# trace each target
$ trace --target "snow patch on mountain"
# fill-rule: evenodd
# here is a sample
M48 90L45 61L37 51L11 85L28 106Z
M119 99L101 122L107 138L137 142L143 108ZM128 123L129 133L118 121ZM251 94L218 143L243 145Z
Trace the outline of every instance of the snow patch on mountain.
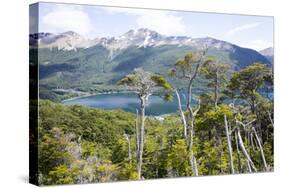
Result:
M134 46L139 48L154 47L166 45L185 46L190 46L200 48L210 46L213 48L228 50L233 50L233 44L223 41L222 41L208 37L204 38L192 38L185 36L168 36L162 35L154 31L150 30L146 28L141 28L136 30L130 30L122 35L115 37L104 37L92 39L87 39L83 37L77 33L70 31L63 33L58 34L46 33L39 33L30 35L30 45L34 45L38 44L38 48L57 48L60 50L75 50L75 51L79 48L87 48L100 45L108 49L112 55L115 51L119 51Z

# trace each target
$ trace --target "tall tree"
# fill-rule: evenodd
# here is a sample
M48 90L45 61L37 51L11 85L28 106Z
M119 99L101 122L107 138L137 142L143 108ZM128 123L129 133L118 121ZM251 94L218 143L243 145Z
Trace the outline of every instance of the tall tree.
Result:
M199 54L191 53L187 53L183 59L176 62L173 69L170 71L170 75L186 81L187 87L187 104L186 104L188 112L188 119L190 134L189 141L189 145L190 161L192 168L193 175L198 176L198 171L197 166L196 159L194 155L193 148L194 126L194 124L195 118L200 108L200 100L198 101L198 105L195 109L191 107L192 93L192 88L194 81L198 74L199 70L200 67L205 58L205 57L207 50L203 50L198 53ZM187 138L186 130L184 130L184 138ZM187 129L186 124L184 128L185 129Z
M208 87L213 88L214 92L214 106L217 107L220 96L220 90L226 80L226 73L230 67L230 65L222 62L213 58L209 58L208 60L204 62L200 70L201 74L205 76L204 77L210 81L208 85Z
M263 86L265 81L271 73L271 69L267 68L267 65L259 63L254 63L254 64L233 74L232 79L231 77L230 82L227 87L227 91L226 91L231 97L235 98L239 98L244 100L248 103L250 107L252 112L256 115L257 119L257 129L260 134L262 132L261 127L261 120L260 113L258 109L258 105L261 98L262 100L261 94L260 96L259 91ZM260 135L261 137L262 139L262 135Z
M168 94L173 90L170 84L165 80L163 76L146 71L140 68L136 68L133 73L127 75L117 83L120 85L124 85L128 86L130 90L134 91L137 94L140 101L140 107L141 123L140 130L141 131L136 131L136 135L139 132L139 136L135 135L138 139L137 150L138 148L137 155L137 168L138 178L140 179L142 178L141 174L142 162L144 144L144 140L145 118L145 107L150 96L155 92L161 88L164 89L164 98L167 100L171 100L171 96ZM136 125L136 130L138 130L138 125Z
M228 94L235 98L240 98L246 100L249 104L251 108L252 112L255 112L256 110L258 95L259 95L258 91L263 85L265 80L270 72L270 71L269 67L268 69L265 64L257 63L252 64L254 65L249 66L246 68L234 73L227 87L228 89Z

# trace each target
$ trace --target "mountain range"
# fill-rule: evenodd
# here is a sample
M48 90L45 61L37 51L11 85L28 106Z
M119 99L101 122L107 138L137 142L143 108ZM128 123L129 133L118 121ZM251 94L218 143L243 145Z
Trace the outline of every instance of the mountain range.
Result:
M166 45L175 45L179 47L184 46L201 47L204 45L211 46L214 48L228 50L233 50L233 45L229 43L211 38L192 38L184 36L164 36L154 31L144 28L136 30L130 30L122 35L117 37L104 37L92 39L87 39L75 32L71 31L66 32L58 34L46 33L41 33L30 35L30 45L37 45L38 43L39 48L50 48L48 49L57 48L60 50L73 50L75 51L79 48L89 48L95 46L100 45L104 47L109 50L113 51L125 49L131 46L141 47L145 47L154 46L154 47Z
M103 37L92 39L88 39L75 32L71 31L57 34L51 33L37 33L29 35L30 51L31 56L36 56L38 52L40 86L50 89L56 88L75 89L83 91L106 89L110 89L114 88L117 81L126 74L138 67L158 73L160 73L166 76L168 71L179 58L183 58L186 53L197 51L203 47L208 46L208 55L213 56L228 64L232 67L231 71L236 71L246 67L255 62L260 62L271 66L273 62L273 48L269 48L259 52L252 49L244 48L228 42L208 37L202 38L193 38L185 36L166 36L146 28L142 28L137 30L130 30L122 35L115 37Z

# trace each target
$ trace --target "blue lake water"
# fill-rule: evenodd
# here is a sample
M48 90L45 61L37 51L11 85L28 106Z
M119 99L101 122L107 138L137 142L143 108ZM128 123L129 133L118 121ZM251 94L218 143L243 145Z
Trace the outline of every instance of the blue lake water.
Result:
M137 108L139 110L140 101L136 94L130 93L115 93L111 94L102 94L85 97L77 98L72 99L62 102L67 105L80 105L97 108L102 109L121 109L126 111L135 113ZM174 113L178 111L178 101L175 95L173 101L164 101L160 96L151 95L149 99L148 103L146 107L146 114L156 116L165 114ZM186 109L186 99L184 94L180 93L182 104L183 111ZM273 97L273 91L271 94L270 92L265 95L265 93L260 93L271 100ZM193 105L196 101L192 101Z
M136 94L128 93L115 93L113 94L104 94L96 95L85 97L77 98L64 101L63 103L67 105L81 105L85 106L98 108L103 109L122 109L126 111L133 112L133 113L139 108L140 102L140 101ZM173 101L164 101L161 97L153 95L149 97L148 103L146 107L146 114L149 115L159 115L177 112L178 108L178 102L176 97L175 96ZM185 103L185 97L182 95L181 97L182 103ZM184 110L185 109L185 105L183 104L182 106Z

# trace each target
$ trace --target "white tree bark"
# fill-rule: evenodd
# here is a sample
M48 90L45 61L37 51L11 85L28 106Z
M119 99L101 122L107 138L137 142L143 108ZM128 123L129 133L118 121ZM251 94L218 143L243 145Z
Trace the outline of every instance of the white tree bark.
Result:
M200 108L200 102L199 100L199 105L198 109L194 112L191 106L192 92L192 86L193 82L197 75L199 68L200 64L197 64L194 73L190 79L188 86L187 104L187 108L189 112L190 131L190 141L189 145L190 157L191 166L192 166L193 175L198 176L198 171L196 163L196 159L193 152L193 146L194 128L194 123L195 117Z
M191 164L192 168L192 171L193 175L198 176L198 171L196 161L193 150L193 146L194 128L194 123L195 117L197 113L200 108L200 102L198 109L194 113L191 105L192 95L192 88L193 82L197 75L204 56L206 55L207 49L208 48L204 48L204 50L202 50L202 54L200 54L200 57L198 61L196 62L197 64L195 65L194 72L189 74L188 76L186 73L186 69L182 67L181 66L181 70L183 75L179 77L182 78L188 79L187 88L187 104L186 104L188 112L189 112L188 118L186 118L189 125L190 136L189 145L189 156L190 154L189 160ZM187 133L184 132L184 137L187 139ZM183 122L184 123L185 118L182 117ZM187 126L186 124L185 130L184 131L186 130ZM177 93L178 99L179 97ZM181 104L178 105L181 106ZM182 112L181 115L182 116Z
M136 108L135 126L135 137L136 141L135 139L136 143L136 158L138 164L138 160L139 156L138 158L139 154L139 133L138 118L138 111Z
M180 96L177 90L178 89L174 89L175 92L177 96L178 101L178 105L180 113L181 119L182 119L183 127L183 137L186 138L187 138L187 125L185 117L185 115L182 109Z
M239 145L246 160L249 162L250 166L254 171L255 172L257 172L257 170L248 153L246 150L244 145L243 142L240 132L239 128L237 128L237 133L238 137Z
M237 130L235 130L235 138L236 148L238 163L238 170L239 174L241 171L241 165L240 154L238 140L237 134Z
M235 173L234 168L232 154L232 149L230 137L228 129L228 124L226 115L224 115L224 120L225 128L227 139L228 146L229 156L230 169L230 173L233 174Z
M248 160L246 160L248 169L249 172L252 173L252 171L250 163Z
M190 126L190 141L189 145L190 157L190 161L192 168L193 175L198 176L198 171L196 161L196 159L194 155L193 149L193 145L194 129L193 131L194 124L192 119Z
M135 70L134 68L134 73L126 75L125 77L118 82L118 84L122 85L126 85L128 87L136 93L137 93L140 100L141 106L140 104L141 122L140 128L139 130L138 121L138 112L137 112L135 125L136 133L136 146L137 150L136 155L137 160L136 164L138 177L140 179L142 178L141 173L142 164L142 160L144 145L144 139L145 117L145 105L147 100L148 102L148 97L155 91L159 89L159 88L166 89L171 92L171 88L168 82L164 81L162 76L145 71L141 68L136 68ZM163 79L160 82L159 79Z
M261 153L262 159L264 166L264 168L267 172L268 168L267 164L263 150L263 148L261 144L260 140L254 127L252 127L252 129L253 131L258 144L259 149Z
M141 101L141 126L140 130L139 145L139 153L138 166L137 164L138 168L138 179L141 179L142 175L141 177L142 160L144 144L144 135L145 119L145 106L146 96L142 96L140 97Z

